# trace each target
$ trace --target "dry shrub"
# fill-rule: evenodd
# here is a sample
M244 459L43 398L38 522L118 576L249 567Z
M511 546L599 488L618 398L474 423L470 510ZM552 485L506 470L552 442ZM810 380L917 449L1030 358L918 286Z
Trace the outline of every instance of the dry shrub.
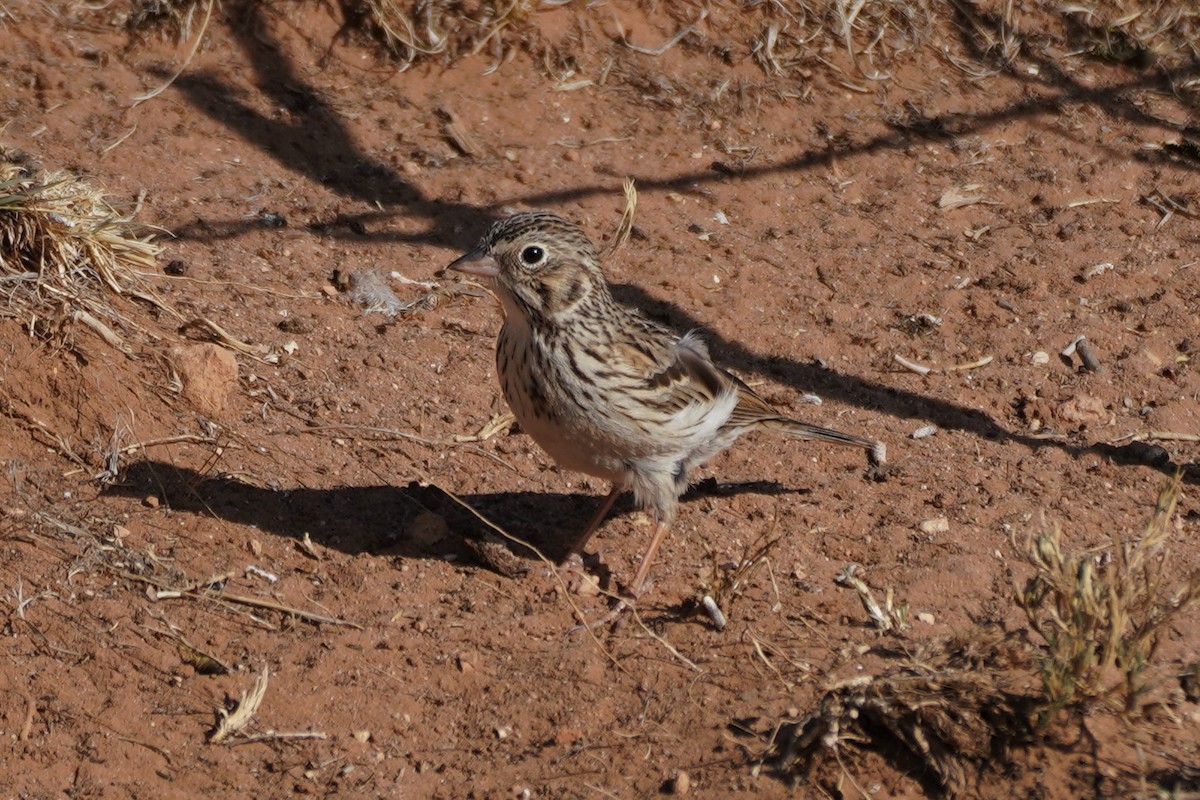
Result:
M825 691L814 710L797 723L783 728L776 740L775 765L782 775L797 781L821 766L845 770L845 759L866 745L885 753L904 754L896 766L905 771L934 776L939 787L952 795L967 791L984 768L1003 763L1009 749L1029 742L1032 730L1027 709L1032 702L1026 693L1009 685L1010 676L1019 674L1031 647L1021 636L1002 636L993 630L975 630L964 636L953 637L920 648L904 662L877 675L864 675L834 684Z
M107 203L100 192L82 180L64 173L46 171L24 154L0 146L0 315L22 319L33 329L56 329L71 321L83 322L120 350L129 348L108 323L115 321L131 329L144 330L112 304L115 297L135 298L167 311L139 271L153 267L161 248L152 242L150 235Z
M771 755L782 776L798 780L823 767L848 775L845 760L867 747L887 755L904 754L896 767L936 777L937 787L953 795L968 791L986 770L1002 767L1011 749L1040 743L1064 709L1074 711L1081 720L1102 710L1116 698L1126 720L1136 715L1151 684L1149 669L1162 634L1200 598L1200 569L1171 584L1165 574L1174 563L1166 543L1173 531L1181 477L1177 474L1162 488L1153 515L1138 536L1124 539L1115 531L1112 547L1089 551L1064 551L1060 527L1048 526L1030 538L1022 552L1035 574L1015 590L1015 598L1041 643L1032 642L1024 635L1004 635L993 628L926 645L877 675L864 675L830 685L804 719L781 729Z
M1194 571L1169 589L1163 572L1174 564L1167 543L1174 526L1181 477L1178 473L1161 490L1154 512L1139 536L1127 539L1114 530L1112 547L1098 551L1064 551L1061 528L1054 523L1028 539L1023 555L1036 571L1022 587L1016 587L1016 601L1025 613L1032 628L1046 643L1039 665L1045 694L1044 724L1049 723L1060 710L1070 707L1085 711L1097 704L1119 699L1121 710L1128 715L1136 714L1148 686L1147 668L1169 623L1200 599L1200 571Z

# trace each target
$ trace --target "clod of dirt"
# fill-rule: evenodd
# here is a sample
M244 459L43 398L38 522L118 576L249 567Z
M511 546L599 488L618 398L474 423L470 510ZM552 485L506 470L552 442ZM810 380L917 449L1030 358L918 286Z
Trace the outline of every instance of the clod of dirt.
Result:
M210 342L195 345L174 348L171 353L172 363L180 379L183 396L202 414L213 417L221 416L237 388L238 369L235 357L227 350Z
M1060 405L1055 411L1055 416L1063 422L1074 424L1081 427L1102 424L1108 421L1111 415L1106 409L1103 401L1097 397L1081 394L1073 397Z

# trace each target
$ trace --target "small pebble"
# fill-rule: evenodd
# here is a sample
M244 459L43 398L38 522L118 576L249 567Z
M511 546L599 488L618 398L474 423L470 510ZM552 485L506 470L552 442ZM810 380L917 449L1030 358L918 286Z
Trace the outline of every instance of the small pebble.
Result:
M681 796L689 794L691 786L689 774L684 771L680 770L675 776L670 785L670 790L672 794Z
M947 517L936 517L928 519L922 521L919 526L921 531L927 534L942 533L949 531L950 527Z
M939 431L936 425L927 425L919 428L911 434L911 438L916 439L926 438L935 434Z

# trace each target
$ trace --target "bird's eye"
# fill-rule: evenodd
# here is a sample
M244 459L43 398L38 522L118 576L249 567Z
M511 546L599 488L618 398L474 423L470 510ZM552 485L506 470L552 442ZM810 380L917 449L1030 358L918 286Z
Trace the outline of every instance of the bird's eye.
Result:
M545 257L545 252L543 248L535 245L531 245L524 248L521 252L520 257L523 263L528 266L534 266L540 263Z

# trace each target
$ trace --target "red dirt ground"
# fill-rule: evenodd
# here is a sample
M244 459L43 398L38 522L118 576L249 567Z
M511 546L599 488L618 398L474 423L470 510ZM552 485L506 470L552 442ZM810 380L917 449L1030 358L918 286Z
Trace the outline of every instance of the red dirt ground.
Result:
M338 36L340 21L326 6L238 4L214 17L202 48L171 88L134 108L132 97L167 80L187 50L155 37L138 45L94 15L19 4L0 29L1 138L53 168L71 169L127 204L144 195L138 219L168 232L156 287L187 319L209 317L238 339L284 354L277 364L237 353L237 375L193 369L197 334L143 310L141 322L159 332L127 358L84 329L42 342L26 320L0 320L4 657L0 664L0 794L15 797L646 797L665 791L702 797L912 797L938 792L936 776L899 746L843 744L808 773L777 758L785 734L837 680L884 673L947 636L987 627L1018 634L1026 625L1011 588L1030 574L1017 546L1047 518L1060 521L1069 547L1101 547L1140 530L1167 475L1185 469L1170 580L1199 567L1196 441L1134 438L1200 430L1200 380L1191 365L1200 317L1197 202L1196 84L1164 68L1108 65L1031 36L1016 70L973 79L927 48L882 81L815 69L803 97L779 95L749 58L726 71L737 79L715 98L723 68L695 46L621 58L626 79L564 91L521 55L489 73L490 56L399 73L368 46ZM572 626L605 610L604 598L566 592L542 561L517 551L515 571L489 561L484 526L451 496L558 559L608 487L558 469L516 429L471 441L503 409L492 364L499 309L489 296L455 295L401 320L364 312L333 290L332 274L378 271L427 282L507 209L553 208L604 241L616 227L626 175L639 187L635 236L605 267L621 298L680 329L704 326L716 356L788 414L886 441L893 468L882 482L866 479L860 453L755 435L703 469L655 568L638 616L594 639ZM1037 742L976 759L962 794L983 797L1118 797L1200 789L1200 709L1178 679L1198 653L1200 623L1185 617L1169 627L1156 656L1146 714L1128 722L1099 706ZM624 501L593 541L607 586L632 576L650 521ZM694 606L714 577L771 535L781 539L749 574L721 632ZM911 610L912 628L883 635L837 576L852 562L879 599L889 590ZM208 743L209 730L265 669L271 677L260 709L239 737L286 733L230 745ZM1021 662L986 667L1016 695L1038 691L1036 667ZM639 42L665 41L673 28L614 7ZM1058 352L1086 334L1104 369L1092 374ZM117 483L96 481L115 434L124 446ZM446 111L471 135L474 156L461 154L446 136ZM983 202L941 209L938 198L959 187ZM287 607L355 624L316 622ZM405 300L424 290L391 280ZM894 356L934 368L917 375ZM545 24L570 27L560 9Z

